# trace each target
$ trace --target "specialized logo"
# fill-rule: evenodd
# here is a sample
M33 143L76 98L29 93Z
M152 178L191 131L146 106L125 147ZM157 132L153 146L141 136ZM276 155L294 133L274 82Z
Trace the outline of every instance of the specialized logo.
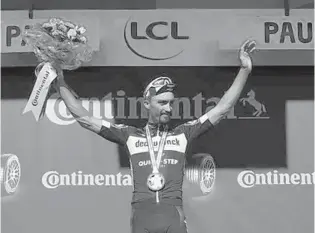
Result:
M175 21L164 21L142 22L133 21L129 19L126 23L124 29L124 39L127 46L131 52L140 57L144 59L151 60L166 60L171 59L179 55L184 51L182 42L189 40L189 36L180 34L179 22Z

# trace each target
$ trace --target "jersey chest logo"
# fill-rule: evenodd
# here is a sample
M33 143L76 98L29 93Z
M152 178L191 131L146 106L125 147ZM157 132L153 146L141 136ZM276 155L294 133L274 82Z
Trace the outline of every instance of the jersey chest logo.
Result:
M182 153L185 153L187 145L187 140L184 134L181 134L177 135L167 136L164 149L166 151L174 151ZM146 138L144 137L130 136L127 141L127 145L130 155L132 155L142 153L149 152L148 148L148 144ZM152 138L154 150L157 152L161 138L160 136L158 137L156 136Z
M167 165L175 165L179 163L180 162L176 159L169 159L165 158L167 159L162 159L161 162L160 167L165 167ZM149 166L151 167L151 160L141 160L136 164L140 167Z

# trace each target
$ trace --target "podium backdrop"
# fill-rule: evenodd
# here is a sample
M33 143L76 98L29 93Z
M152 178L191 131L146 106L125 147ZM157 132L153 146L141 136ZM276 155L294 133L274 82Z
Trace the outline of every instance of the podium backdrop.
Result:
M194 142L188 153L188 166L194 163L190 156L199 152L212 154L218 167L215 190L206 201L194 201L189 197L185 197L185 206L190 232L196 233L215 232L255 233L272 232L295 233L303 229L303 232L313 232L313 187L265 186L248 189L241 188L236 181L238 172L245 168L263 172L275 169L288 172L313 172L313 149L313 68L272 67L256 68L232 113L215 129ZM49 99L44 119L37 123L31 113L21 116L34 82L33 68L16 68L2 68L2 153L12 153L19 156L22 168L20 188L14 197L2 198L2 232L9 233L32 232L36 233L75 232L129 232L130 203L132 191L132 186L70 186L48 189L42 185L41 179L46 171L57 171L64 174L80 171L92 174L129 174L128 157L123 149L82 128L74 121L55 94ZM94 67L86 68L65 74L68 83L83 99L82 103L96 116L120 123L142 126L146 120L145 114L141 109L141 104L137 101L145 84L155 75L164 74L173 77L178 86L177 91L180 104L175 105L174 124L179 124L199 116L215 104L231 84L237 72L237 68L194 67Z

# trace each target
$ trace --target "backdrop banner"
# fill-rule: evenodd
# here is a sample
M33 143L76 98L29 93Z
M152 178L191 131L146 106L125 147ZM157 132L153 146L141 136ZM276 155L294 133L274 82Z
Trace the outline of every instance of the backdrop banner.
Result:
M34 67L24 68L2 68L1 114L2 152L18 155L21 166L21 178L18 190L14 195L2 199L2 231L7 233L28 232L43 232L47 233L66 232L87 233L92 229L98 232L130 232L130 203L133 189L128 157L124 149L81 127L72 117L56 93L50 93L44 118L37 122L31 113L22 114L35 81ZM238 172L246 168L267 172L274 170L295 172L306 168L300 163L311 164L312 156L306 138L300 138L295 134L298 128L301 133L307 123L301 122L299 117L290 122L291 131L287 132L287 100L313 100L313 67L294 67L260 68L256 67L236 105L224 120L214 129L193 142L192 147L187 150L188 168L196 163L191 157L197 153L211 154L217 167L215 186L207 201L193 201L190 195L191 187L184 186L184 206L187 217L189 232L197 233L210 231L228 233L234 228L241 232L269 232L273 229L283 229L288 232L293 229L309 228L313 227L313 196L312 186L297 189L296 186L262 186L249 189L242 188L237 182ZM143 127L148 117L141 104L143 87L155 76L163 74L172 77L177 84L176 94L178 98L173 107L172 125L177 125L196 118L212 108L219 100L232 83L237 73L238 68L206 67L91 67L65 73L66 81L82 99L82 105L97 118L103 118L113 122ZM292 153L292 144L288 145L288 140L298 140ZM302 222L288 222L287 218L294 219L303 218ZM301 105L303 109L308 115L308 105ZM291 146L290 158L287 152L287 146ZM300 119L310 119L310 115ZM273 221L276 214L278 221Z
M35 59L30 56L30 50L22 40L21 33L31 24L55 17L66 19L82 25L86 27L89 42L96 52L91 62L84 65L89 66L239 66L237 52L242 43L249 38L256 41L259 52L255 54L255 65L268 66L313 65L313 53L314 43L313 34L314 14L312 10L291 10L290 16L283 16L283 10L277 9L222 10L217 9L213 10L188 9L182 10L101 10L95 11L85 10L59 11L61 10L34 11L34 20L25 19L19 12L6 11L3 15L1 27L3 32L1 36L2 62L3 66L19 66L36 65Z

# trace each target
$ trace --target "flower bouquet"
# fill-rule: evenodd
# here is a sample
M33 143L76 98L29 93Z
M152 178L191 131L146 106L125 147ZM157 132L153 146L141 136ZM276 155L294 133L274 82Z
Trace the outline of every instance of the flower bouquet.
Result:
M92 50L87 42L87 38L84 34L87 30L82 26L78 26L71 22L56 18L53 18L48 21L43 23L38 23L32 26L23 33L23 40L30 46L31 46L35 55L38 59L40 63L35 70L35 74L37 78L28 102L23 113L30 111L32 111L37 121L44 114L44 107L51 84L58 77L57 70L74 70L80 67L83 63L88 62L92 59Z

